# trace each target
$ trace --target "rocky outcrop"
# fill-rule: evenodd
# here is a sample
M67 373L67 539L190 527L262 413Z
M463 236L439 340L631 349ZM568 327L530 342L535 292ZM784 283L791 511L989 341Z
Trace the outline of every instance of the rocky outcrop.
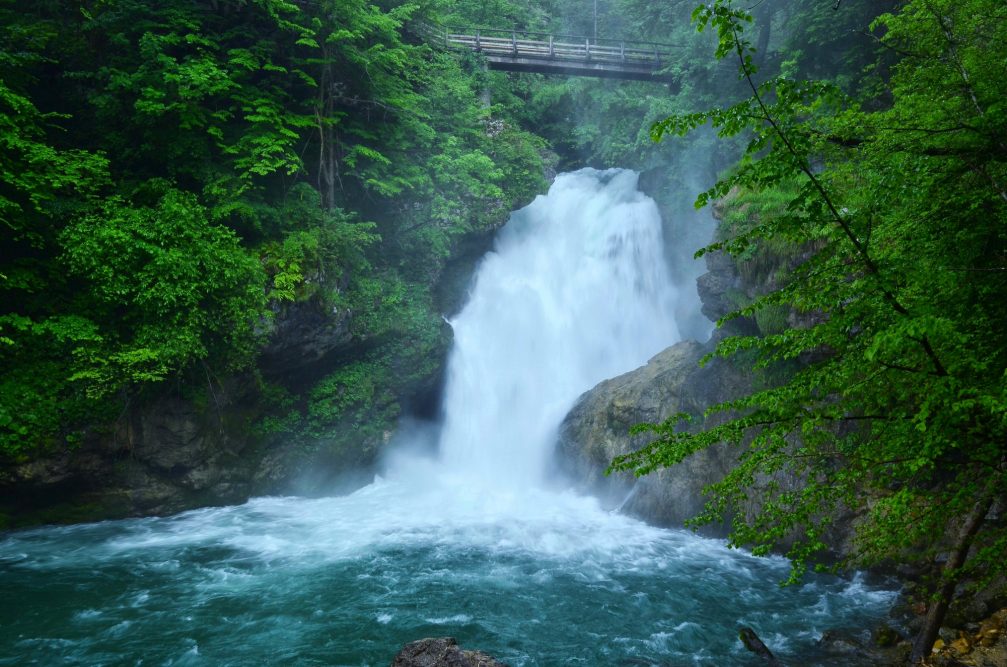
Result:
M676 344L657 355L641 368L603 382L582 396L562 424L557 448L559 468L586 490L598 495L612 507L621 506L623 511L660 525L680 525L687 519L699 513L703 506L702 490L705 485L718 480L729 470L736 454L727 447L715 447L699 452L679 465L637 479L627 472L605 477L604 471L614 457L643 447L654 438L649 434L629 435L630 427L640 423L658 423L680 412L699 417L705 408L743 390L747 385L746 378L722 360L715 360L703 367L698 362L708 349L694 340Z
M705 255L708 271L697 278L697 288L702 305L702 313L712 321L716 321L734 310L740 305L739 297L751 301L743 288L741 277L736 266L730 257L721 252L714 252Z
M700 450L672 467L659 470L638 479L626 472L605 477L604 472L614 458L649 445L654 436L648 433L630 435L630 428L637 424L661 422L678 413L687 413L698 423L706 408L747 394L751 391L752 374L728 360L714 359L700 368L699 360L727 335L758 335L761 326L752 318L735 318L716 330L708 343L681 342L656 355L645 366L601 383L581 396L560 427L556 466L584 490L599 495L608 505L649 522L667 526L678 526L701 513L705 505L704 488L722 479L732 469L742 448L723 444ZM705 256L709 271L697 280L705 316L717 320L747 303L772 286L747 284L731 257L716 251ZM839 510L822 539L837 558L851 549L855 514ZM783 492L797 490L802 481L780 471L771 481ZM753 517L761 508L755 498L736 510ZM725 535L726 526L706 526L702 532L709 535ZM776 545L785 551L792 545L791 538L784 538ZM808 322L795 322L783 317L788 326L806 326ZM725 417L714 415L706 426Z
M711 405L745 394L750 387L750 377L725 360L715 359L701 368L698 363L725 335L757 333L757 325L749 318L739 318L714 331L712 339L705 343L683 341L654 356L645 366L601 383L581 396L560 427L556 466L584 490L596 494L611 506L652 523L675 527L701 512L704 506L703 487L720 480L730 469L739 453L725 445L704 449L671 468L662 469L638 479L626 472L605 477L604 472L614 457L642 448L654 439L652 433L630 435L630 428L639 423L659 423L680 412L699 417ZM714 322L752 300L761 287L746 284L734 260L720 251L705 254L707 272L697 278L697 289L704 315ZM723 535L723 527L708 527L704 532ZM715 217L722 217L723 210L714 208Z
M391 663L391 667L507 667L507 665L480 651L468 650L461 649L454 638L450 637L442 638L428 638L409 643L397 654Z
M454 253L442 271L435 294L435 302L438 309L445 317L453 317L463 308L467 300L472 278L480 261L493 247L496 229L470 234L458 242Z
M201 408L193 401L165 394L141 410L125 414L109 430L90 433L78 446L22 462L10 462L0 467L0 522L15 526L51 522L67 522L142 514L165 514L204 504L216 504L240 501L250 494L257 460L253 453L255 445L245 434L226 428L234 416L234 406L240 403L240 382L216 389L214 405Z
M277 493L321 494L350 490L373 479L373 466L381 446L389 440L404 401L419 389L413 384L390 387L372 397L366 406L331 421L322 434L295 434L288 430L262 428L263 418L276 407L263 393L262 378L240 375L202 387L202 396L194 396L192 387L181 392L171 388L139 407L126 410L109 426L91 431L77 446L54 448L51 452L20 461L0 460L0 529L47 523L69 523L130 516L163 515L197 507L241 502L254 495ZM284 377L295 389L312 386L313 376L338 364L338 360ZM320 329L300 330L311 339ZM288 353L299 345L296 341L286 344Z
M366 397L366 403L334 415L324 424L319 416L308 433L298 423L288 428L266 425L288 415L307 420L309 393L319 380L341 367L361 342L350 337L350 314L324 310L316 299L289 304L277 313L256 374L212 379L199 372L188 381L161 385L161 394L127 406L106 425L94 428L72 447L61 445L23 460L0 459L0 528L174 513L196 507L244 502L249 496L271 493L319 494L349 490L373 479L373 466L382 445L388 441L404 403L435 385L440 372L438 362L393 376L393 380ZM446 354L447 336L435 354ZM267 393L271 391L283 393L280 399Z
M340 310L324 304L321 298L315 298L284 304L278 307L268 342L260 354L259 367L267 376L279 377L288 376L316 365L327 356L345 349L352 341L350 326L352 318L349 309Z
M699 362L724 335L754 332L755 322L741 317L714 331L712 339L704 344L694 341L683 341L654 356L645 366L601 383L581 397L561 425L557 450L557 467L584 489L600 496L607 503L637 517L659 525L678 526L703 510L703 487L724 477L738 454L726 446L713 447L699 452L672 468L660 470L638 479L626 472L605 477L604 472L614 457L642 448L654 438L649 434L630 435L629 428L640 423L659 423L680 412L699 417L709 406L744 394L750 386L749 377L724 360L716 359L700 368ZM707 271L696 280L703 315L714 322L736 309L743 299L751 300L734 260L719 251L704 255ZM707 532L720 535L724 531L711 526Z

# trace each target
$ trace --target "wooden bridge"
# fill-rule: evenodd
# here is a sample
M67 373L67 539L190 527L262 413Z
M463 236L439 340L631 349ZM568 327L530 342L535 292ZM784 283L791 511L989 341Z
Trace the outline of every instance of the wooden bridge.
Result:
M521 31L447 27L427 27L425 32L429 41L448 49L473 51L483 53L491 69L520 72L531 72L648 81L670 82L674 77L660 71L670 63L673 46L647 42L634 42Z

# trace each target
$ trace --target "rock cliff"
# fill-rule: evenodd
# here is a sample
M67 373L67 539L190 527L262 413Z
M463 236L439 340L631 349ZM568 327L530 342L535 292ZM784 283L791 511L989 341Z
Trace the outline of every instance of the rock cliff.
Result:
M630 435L630 428L638 423L658 423L678 413L686 413L698 419L709 406L747 394L752 388L753 374L729 360L714 359L700 368L699 360L714 349L717 342L729 334L757 334L764 324L750 318L738 318L725 323L707 342L683 341L654 356L644 367L603 382L581 396L560 427L555 466L577 486L599 496L607 505L661 526L679 526L702 511L705 501L703 488L722 479L740 454L740 449L723 444L699 451L677 465L636 479L630 473L603 474L614 457L639 449L653 440L651 434ZM708 272L700 276L697 283L704 314L715 321L773 287L746 279L733 259L719 252L705 255ZM849 512L836 517L824 540L836 557L848 553L855 516ZM783 490L797 488L800 481L782 476L773 480ZM727 526L704 526L703 534L724 536ZM738 509L751 516L760 509L755 500ZM784 326L802 326L783 313ZM790 544L785 538L779 546L785 550Z
M723 360L715 360L701 369L699 361L708 348L692 340L677 344L656 355L643 367L602 383L582 396L562 424L558 447L558 467L584 488L600 496L607 504L653 523L679 526L703 508L702 488L706 485L721 478L731 466L735 453L726 447L716 447L698 453L677 466L637 479L627 472L606 477L603 472L613 458L645 446L653 436L647 434L629 435L629 429L637 423L657 423L681 411L698 417L706 407L743 391L747 379Z
M599 496L609 505L653 523L676 527L703 510L703 487L720 479L730 468L738 453L723 445L701 451L680 464L637 479L629 473L603 474L614 457L639 449L653 439L649 434L630 435L629 429L637 423L658 423L680 412L699 418L707 407L743 394L750 388L750 376L723 359L715 359L700 368L699 359L714 349L716 342L729 333L751 331L755 322L738 319L715 331L709 342L682 341L654 356L645 366L604 382L582 395L560 427L555 466L578 486ZM703 314L713 321L734 310L737 297L758 288L745 285L733 260L720 252L705 255L707 271L696 280ZM722 527L707 527L707 534L724 534Z
M271 493L329 493L358 486L373 477L373 464L382 445L387 442L405 405L421 401L436 388L450 339L446 324L423 351L424 364L413 363L406 372L387 371L380 380L364 378L369 391L348 409L334 409L322 416L312 413L312 392L327 377L366 355L375 343L352 336L352 312L325 307L323 299L313 298L284 305L274 315L255 372L227 378L203 377L201 368L192 378L158 387L159 394L130 402L108 425L95 427L74 447L63 447L23 460L0 460L0 528L57 522L62 523L144 515L164 515L196 507L241 502L253 495ZM337 402L350 387L336 386L332 391ZM438 313L427 313L435 329L440 323ZM300 426L291 427L283 419L300 420Z

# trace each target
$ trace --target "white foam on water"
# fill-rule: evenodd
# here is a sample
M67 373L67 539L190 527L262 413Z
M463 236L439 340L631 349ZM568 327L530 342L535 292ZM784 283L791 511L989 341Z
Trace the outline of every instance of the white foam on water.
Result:
M451 321L455 335L445 394L445 420L437 457L419 456L409 442L373 483L346 496L323 498L261 497L239 506L199 509L174 516L17 532L0 540L0 564L21 579L116 570L133 578L105 609L77 600L67 615L79 625L104 619L113 638L87 655L142 655L149 633L161 631L182 603L189 622L162 640L162 664L197 664L247 649L256 640L268 652L283 644L286 658L321 648L307 638L339 622L351 640L363 624L389 632L412 631L418 624L479 626L492 636L507 637L510 664L539 664L532 655L543 646L517 646L535 624L591 622L584 632L598 634L584 649L643 656L654 653L703 665L714 657L707 648L739 620L774 630L766 634L774 648L790 649L781 614L824 621L828 615L889 602L895 594L873 589L860 580L803 587L803 612L775 587L788 568L781 557L759 558L683 531L660 529L602 508L596 499L553 488L546 474L557 427L579 396L600 381L634 369L680 337L673 316L678 296L666 269L656 204L637 190L635 172L586 170L558 176L549 193L514 215L477 272L467 307ZM41 639L25 655L67 655L61 639ZM214 619L201 643L177 636L202 618ZM302 593L307 616L291 622L285 601ZM315 582L329 573L346 573L344 583L315 592ZM94 636L66 644L89 652ZM540 642L555 641L554 630L537 630ZM466 608L455 591L482 601ZM120 633L138 635L128 649ZM547 650L566 654L571 647L559 644ZM721 644L720 660L737 647ZM646 627L638 627L636 614L647 615ZM111 618L118 609L130 618ZM357 650L367 642L349 641Z
M458 614L458 615L443 617L425 618L424 620L429 623L437 625L462 624L471 622L473 619L470 615L464 614Z

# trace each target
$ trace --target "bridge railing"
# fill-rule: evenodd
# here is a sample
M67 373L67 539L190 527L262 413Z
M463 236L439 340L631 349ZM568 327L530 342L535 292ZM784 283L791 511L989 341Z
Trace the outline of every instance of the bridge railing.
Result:
M457 27L428 28L428 38L440 43L446 48L478 51L493 55L586 61L587 60L656 66L668 61L674 46L649 42L602 39L526 31Z

